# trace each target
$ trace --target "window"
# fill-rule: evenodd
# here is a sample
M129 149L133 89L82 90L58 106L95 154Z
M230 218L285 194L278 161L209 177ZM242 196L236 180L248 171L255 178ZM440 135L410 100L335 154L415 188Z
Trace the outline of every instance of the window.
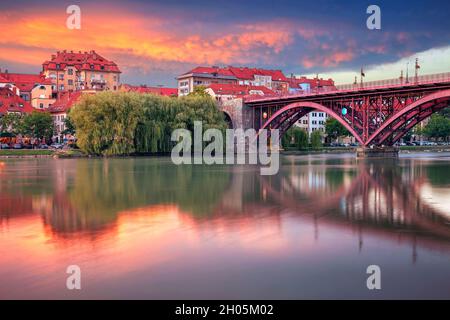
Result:
M63 91L64 89L64 85L60 85L60 91Z
M90 69L94 69L94 65L92 63L90 66Z
M45 86L40 86L40 90L45 90L46 89Z
M69 68L68 71L68 75L73 75L73 69Z
M68 85L72 86L73 84L73 80L71 79L68 80Z
M44 104L42 103L40 103L40 108L43 109L44 108Z
M64 74L59 74L59 78L60 80L64 80Z
M103 65L100 67L102 71L103 69L104 71L105 67Z
M56 69L60 69L60 64L56 64Z

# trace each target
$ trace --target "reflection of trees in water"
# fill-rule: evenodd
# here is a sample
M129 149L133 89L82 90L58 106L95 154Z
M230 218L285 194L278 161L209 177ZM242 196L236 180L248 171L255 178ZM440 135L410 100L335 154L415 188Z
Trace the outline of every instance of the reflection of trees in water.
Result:
M53 228L63 231L75 229L83 230L87 229L94 230L116 221L119 212L129 209L157 204L176 204L182 210L199 216L208 214L219 200L229 181L229 173L225 170L215 167L193 166L176 166L166 159L112 159L88 161L83 160L76 162L76 169L73 174L73 183L67 186L66 201L58 203L56 198L50 215L65 218L71 216L72 209L75 216L71 219L52 219L61 223L52 224Z
M10 179L0 179L0 189L2 197L7 200L16 199L30 212L29 208L41 213L49 230L63 236L76 232L93 233L114 226L118 213L135 208L164 204L174 204L182 211L196 218L208 219L220 216L225 219L250 217L263 214L277 217L285 208L300 214L310 214L317 219L333 223L350 221L354 225L366 225L380 229L407 229L423 231L442 236L449 235L449 229L443 216L421 200L418 190L427 178L434 183L450 181L445 165L403 163L396 161L389 163L385 161L357 162L353 159L284 162L279 174L274 176L260 176L258 168L250 166L210 166L188 165L174 166L168 158L128 158L124 159L85 159L36 163L28 161L28 167L17 171L19 182L11 183ZM14 208L19 209L13 204L1 208L1 216L15 216ZM436 181L441 173L445 178Z

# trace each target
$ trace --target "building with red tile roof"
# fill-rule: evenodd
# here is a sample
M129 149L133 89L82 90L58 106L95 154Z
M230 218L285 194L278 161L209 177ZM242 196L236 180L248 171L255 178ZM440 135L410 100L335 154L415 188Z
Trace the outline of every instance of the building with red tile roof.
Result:
M134 86L126 84L122 84L120 87L121 92L122 91L129 92L135 92L144 94L145 93L149 94L153 94L172 97L176 97L178 94L178 89L176 88L154 87L144 85L138 86Z
M31 104L26 101L9 89L4 87L0 89L0 116L10 113L30 113L36 110L31 106Z
M235 84L211 84L205 91L218 101L222 102L246 96L251 95L274 95L275 92L266 87L262 86L243 85Z
M20 95L22 99L30 103L34 108L39 109L47 109L54 101L52 94L52 84L50 80L45 78L44 74L31 74L11 73L6 70L4 72L0 72L0 84L3 78L10 84L15 86L16 90L15 92Z
M93 50L89 52L77 52L64 50L52 55L51 59L43 63L43 74L52 81L54 92L89 90L118 90L120 82L120 76L121 72L116 63L105 58Z
M69 111L73 106L80 98L84 94L88 94L81 91L77 91L73 92L69 91L60 93L58 99L54 103L48 110L51 114L53 119L55 131L53 138L54 141L58 142L62 142L67 137L62 133L66 128L65 120Z
M193 69L188 72L181 75L177 77L178 85L178 96L184 96L194 91L195 86L208 86L212 84L236 84L238 80L234 74L230 70L214 66L212 67L204 67L200 66Z
M177 78L178 82L178 92L179 96L186 95L194 91L194 87L201 85L206 87L212 84L235 84L242 85L263 86L277 92L288 92L288 82L281 70L270 70L257 68L239 67L230 66L221 68L215 66L213 67L197 67Z
M331 79L324 79L316 77L314 78L307 78L303 76L299 78L292 76L288 78L289 86L289 91L292 93L298 93L309 92L319 90L334 90L336 89L334 81Z

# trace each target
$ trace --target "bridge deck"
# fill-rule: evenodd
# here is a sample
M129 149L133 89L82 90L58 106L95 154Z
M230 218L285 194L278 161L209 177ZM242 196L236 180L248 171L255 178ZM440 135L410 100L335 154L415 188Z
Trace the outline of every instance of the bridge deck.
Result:
M363 87L359 84L354 84L340 85L336 86L336 90L328 90L299 94L284 94L265 96L250 96L244 97L244 103L250 106L276 102L280 102L288 100L294 100L298 101L305 100L313 100L327 98L346 97L354 95L359 95L388 92L401 92L421 90L430 90L450 88L450 73L441 73L439 74L427 75L419 77L407 83L399 79L392 79L363 83Z

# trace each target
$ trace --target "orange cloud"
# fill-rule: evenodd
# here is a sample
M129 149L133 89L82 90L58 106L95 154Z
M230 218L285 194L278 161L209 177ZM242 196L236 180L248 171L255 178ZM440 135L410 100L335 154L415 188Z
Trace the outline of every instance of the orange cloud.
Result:
M0 28L10 30L0 38L0 59L13 62L32 64L41 64L44 60L49 59L51 53L58 50L80 50L85 51L94 49L109 58L122 57L122 61L116 61L126 68L129 60L134 67L137 61L144 63L167 61L202 64L225 63L246 63L260 59L267 59L272 54L277 54L292 42L292 37L283 26L269 25L260 26L251 24L238 26L229 31L213 34L190 34L185 30L172 26L169 21L154 17L145 16L134 13L112 12L104 13L98 10L94 13L82 11L82 30L70 30L66 28L65 23L66 15L62 12L49 12L44 13L30 12L20 15L11 12L2 16L0 20Z
M302 59L302 64L304 67L309 69L317 66L328 67L334 67L344 62L350 61L355 57L355 53L350 49L348 49L343 51L329 52L319 55L312 57L306 57Z

